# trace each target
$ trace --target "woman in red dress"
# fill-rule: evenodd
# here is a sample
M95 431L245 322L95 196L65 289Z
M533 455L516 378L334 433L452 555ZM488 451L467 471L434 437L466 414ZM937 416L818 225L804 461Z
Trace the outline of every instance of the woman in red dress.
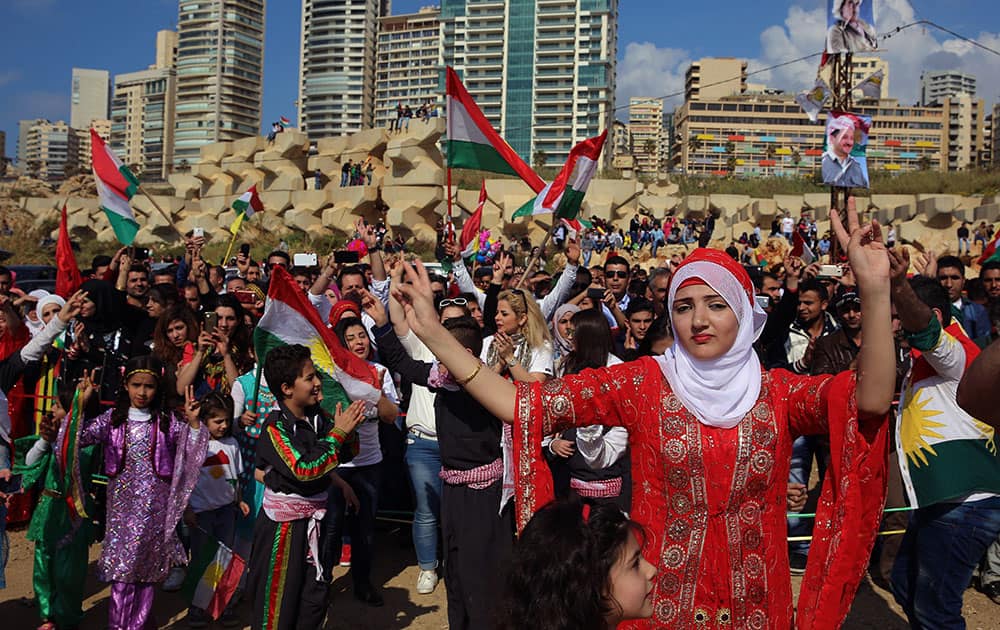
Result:
M414 284L398 288L409 325L466 389L496 416L515 425L518 524L551 498L551 478L538 454L542 436L566 427L592 424L619 425L628 428L633 469L633 518L647 529L643 555L659 569L653 585L653 620L635 623L635 627L706 628L836 628L843 622L867 562L884 502L887 453L886 420L895 380L889 300L889 263L877 224L860 226L852 198L848 207L848 233L834 212L831 218L835 232L847 252L867 311L857 372L806 378L783 370L763 371L751 346L766 322L745 270L721 251L698 249L675 271L667 298L676 343L663 355L541 383L511 384L484 368L437 323L425 271L406 270ZM810 556L800 595L797 619L793 611L786 541L785 498L791 443L798 434L830 434L832 459L821 496Z

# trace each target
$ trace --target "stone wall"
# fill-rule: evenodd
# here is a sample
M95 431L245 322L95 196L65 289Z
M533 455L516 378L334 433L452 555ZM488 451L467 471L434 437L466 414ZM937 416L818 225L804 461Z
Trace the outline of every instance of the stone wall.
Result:
M255 184L265 207L249 224L268 236L279 237L295 232L316 236L349 236L358 215L374 222L383 215L394 232L422 244L434 243L434 223L446 213L444 162L438 146L445 129L444 118L434 118L427 122L415 119L402 134L374 128L348 136L320 139L313 145L305 134L290 128L269 142L262 136L204 146L189 172L169 176L174 195L156 195L152 198L170 218L170 224L144 195L137 195L131 200L142 226L136 241L144 245L176 243L177 234L199 226L217 238L225 239L234 216L230 206L239 195ZM643 184L634 180L593 180L585 198L583 217L598 217L622 226L638 211L659 219L669 216L705 217L710 212L718 215L716 244L724 245L758 223L766 233L773 219L787 211L797 217L806 208L817 218L821 234L829 228L828 194L778 195L766 200L742 195L679 195L675 184ZM883 223L894 222L900 239L913 240L938 251L955 250L955 229L962 220L994 222L1000 218L1000 200L992 197L966 197L955 195L874 195L858 199L858 206ZM86 185L63 189L60 196L39 188L39 196L22 198L21 207L35 217L37 224L58 217L58 209L65 199L73 238L113 242L113 233ZM537 243L551 225L551 216L511 220L511 214L534 196L529 187L517 179L488 179L483 224L511 237L528 236ZM373 166L371 185L340 187L341 166L348 160L364 161L370 158ZM478 204L478 191L451 189L459 225ZM318 190L313 175L318 169L321 174Z

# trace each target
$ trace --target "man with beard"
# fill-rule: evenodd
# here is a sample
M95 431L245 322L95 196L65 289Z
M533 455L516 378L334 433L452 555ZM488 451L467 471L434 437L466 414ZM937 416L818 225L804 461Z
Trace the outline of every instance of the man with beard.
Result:
M827 125L827 149L822 158L822 181L826 184L841 187L868 187L868 177L860 162L851 155L855 142L855 122L853 117L849 115L841 115L830 119Z

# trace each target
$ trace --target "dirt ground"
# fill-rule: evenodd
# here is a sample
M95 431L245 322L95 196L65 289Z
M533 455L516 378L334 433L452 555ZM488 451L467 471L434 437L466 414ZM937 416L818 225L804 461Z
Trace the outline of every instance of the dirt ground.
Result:
M396 526L382 523L375 539L378 546L373 579L383 584L384 608L372 608L357 602L351 595L350 578L344 569L337 569L328 628L360 630L383 630L409 628L417 630L437 630L447 628L445 585L442 581L432 595L416 594L415 584L418 571L407 526ZM0 592L0 625L6 630L24 630L37 627L39 622L32 598L32 545L25 539L23 530L10 532L11 552L7 573L7 589ZM860 587L844 629L906 630L907 626L904 616L889 594L866 579ZM101 630L106 627L109 589L91 576L101 547L96 545L91 548L91 569L86 592L85 619L79 630ZM979 592L969 588L965 594L964 612L969 630L988 630L1000 628L1000 608ZM155 613L160 628L185 628L186 603L175 593L159 592L155 604ZM250 618L249 603L245 601L240 606L241 618L248 629ZM798 579L793 577L793 588L798 589Z

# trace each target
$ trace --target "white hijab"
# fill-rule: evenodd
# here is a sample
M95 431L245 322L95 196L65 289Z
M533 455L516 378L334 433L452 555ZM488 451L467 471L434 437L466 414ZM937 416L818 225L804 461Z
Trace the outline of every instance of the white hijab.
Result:
M723 356L710 360L698 360L686 352L678 339L665 354L655 358L673 391L684 405L702 424L720 428L734 428L756 403L761 388L761 365L752 345L763 331L767 316L761 307L750 299L745 288L733 274L720 265L710 261L693 261L680 267L672 279L668 295L667 310L671 314L677 288L687 279L698 278L718 293L728 304L739 320L739 331L733 345Z

